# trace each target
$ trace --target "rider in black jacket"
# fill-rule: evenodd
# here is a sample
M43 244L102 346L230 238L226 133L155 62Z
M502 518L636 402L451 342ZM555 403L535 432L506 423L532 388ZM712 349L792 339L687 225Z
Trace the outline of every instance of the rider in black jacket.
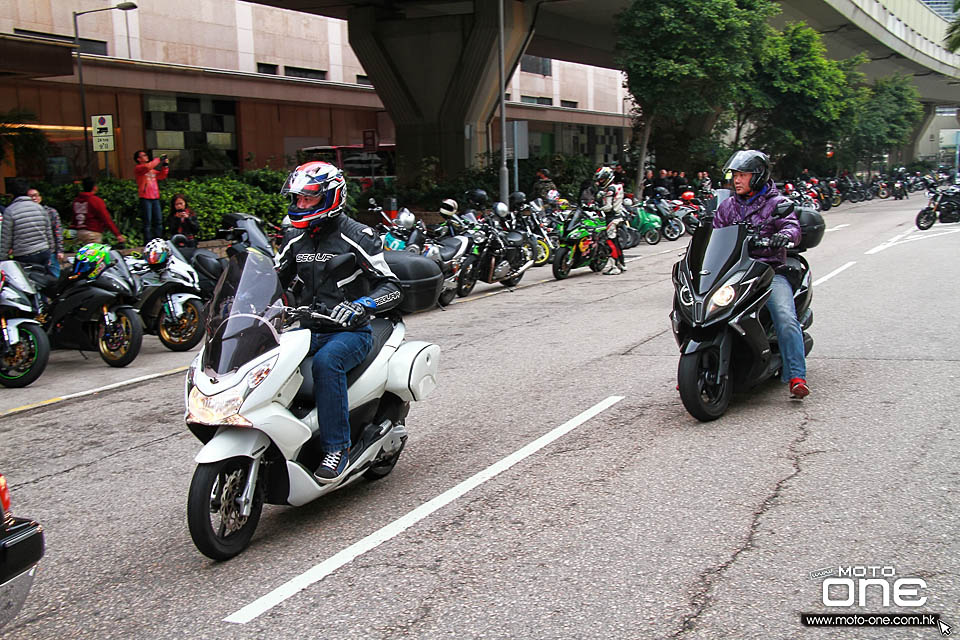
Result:
M344 208L346 185L341 171L331 164L315 161L297 167L289 176L280 193L292 196L288 215L298 234L293 236L276 259L278 273L285 289L296 279L303 283L297 297L308 306L324 305L340 327L335 328L312 326L311 352L313 356L312 369L319 428L319 445L325 455L314 475L322 483L334 482L344 472L349 462L350 434L346 373L364 360L372 347L372 334L368 323L371 316L397 306L402 298L399 284L383 257L381 240L372 229L341 214ZM351 276L338 282L323 279L326 262L340 254L349 252L357 256L357 269Z

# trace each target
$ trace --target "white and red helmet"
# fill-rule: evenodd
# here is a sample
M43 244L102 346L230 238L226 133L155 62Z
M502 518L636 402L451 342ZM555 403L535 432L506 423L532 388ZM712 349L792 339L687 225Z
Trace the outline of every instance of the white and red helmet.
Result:
M288 214L293 227L303 229L323 220L340 214L344 208L346 193L346 184L342 172L332 164L320 161L312 161L299 166L289 175L281 191L282 195L291 195L291 203L288 209ZM309 207L301 208L297 205L299 195L320 198L319 202Z

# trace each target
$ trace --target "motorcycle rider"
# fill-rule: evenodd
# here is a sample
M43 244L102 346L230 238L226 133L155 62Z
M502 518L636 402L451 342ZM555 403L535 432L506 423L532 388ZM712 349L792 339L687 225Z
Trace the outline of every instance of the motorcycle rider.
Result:
M607 226L606 230L607 242L611 249L611 255L603 272L604 275L619 275L626 270L623 252L618 235L618 227L623 221L626 214L623 206L624 194L623 185L614 182L615 174L611 167L601 166L596 171L594 175L594 182L596 189L596 201L599 206L599 210L606 215Z
M372 315L391 309L399 304L402 296L398 281L384 259L382 245L378 236L371 228L343 215L346 193L346 183L341 171L330 163L315 161L298 166L288 177L280 193L292 196L288 212L292 226L300 233L290 239L276 259L276 268L285 289L297 278L302 284L298 299L308 306L324 305L339 327L312 325L311 349L315 399L319 423L318 444L325 456L313 476L321 483L335 482L347 468L351 443L346 373L366 358L373 344L369 320ZM326 261L349 251L357 256L357 271L343 282L323 279Z
M758 228L760 237L770 239L770 248L750 248L751 257L771 265L777 272L770 287L771 293L766 305L774 325L783 362L781 377L784 382L788 382L792 397L802 399L810 393L806 380L805 354L802 331L796 313L792 285L782 270L786 263L786 244L799 242L802 236L796 213L779 218L774 215L777 204L783 199L771 178L771 164L766 154L757 150L735 151L723 168L724 177L731 171L735 195L723 201L718 208L713 221L713 228L721 228L742 222L746 222Z
M546 199L548 192L557 188L553 181L549 169L542 168L537 171L537 179L534 183L531 189L531 199L539 198Z

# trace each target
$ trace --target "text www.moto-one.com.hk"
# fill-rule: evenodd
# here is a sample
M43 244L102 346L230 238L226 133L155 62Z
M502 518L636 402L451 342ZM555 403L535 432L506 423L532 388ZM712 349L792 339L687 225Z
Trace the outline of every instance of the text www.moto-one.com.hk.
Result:
M801 621L804 626L817 627L870 627L881 626L904 627L938 626L939 614L839 614L821 614L801 613Z

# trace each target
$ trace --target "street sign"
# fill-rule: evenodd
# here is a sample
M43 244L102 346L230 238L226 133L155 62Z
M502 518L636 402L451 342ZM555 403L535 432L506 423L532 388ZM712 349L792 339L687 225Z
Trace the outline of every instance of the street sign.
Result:
M113 128L112 115L105 114L103 115L95 115L91 116L91 126L94 137L113 136L114 132Z
M362 134L363 136L363 151L372 153L378 151L378 138L376 130L363 130Z
M93 147L94 151L103 152L107 152L114 151L114 136L111 135L107 136L93 136Z

